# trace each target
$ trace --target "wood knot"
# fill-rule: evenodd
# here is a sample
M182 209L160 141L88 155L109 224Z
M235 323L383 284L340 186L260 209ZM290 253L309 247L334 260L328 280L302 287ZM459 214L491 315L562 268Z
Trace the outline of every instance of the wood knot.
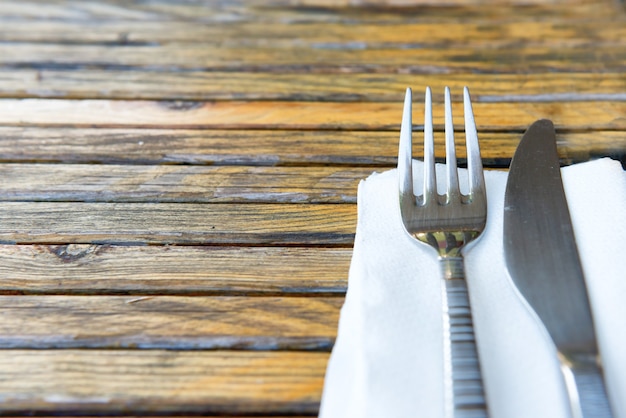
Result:
M195 101L182 101L176 100L174 101L159 101L159 105L169 110L182 111L187 111L197 109L203 107L204 103Z
M98 246L94 245L86 244L68 244L66 245L54 246L50 246L50 250L58 257L64 262L68 263L70 262L74 262L97 251Z

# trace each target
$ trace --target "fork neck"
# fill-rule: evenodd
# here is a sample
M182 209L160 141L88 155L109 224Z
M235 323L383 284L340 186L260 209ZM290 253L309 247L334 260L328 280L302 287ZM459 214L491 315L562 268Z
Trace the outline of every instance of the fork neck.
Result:
M479 231L472 231L450 232L443 231L439 232L420 233L415 234L416 239L428 244L436 250L438 254L443 275L445 279L464 279L463 262L463 258L460 250L468 243L473 240L479 235Z
M456 257L441 257L439 258L441 270L445 280L462 279L466 278L465 277L464 272L464 268L463 257L460 255Z
M414 234L414 238L431 246L437 251L440 258L455 257L460 256L461 249L467 244L475 239L481 233L478 231L466 230L468 231L451 232L447 231L433 232L423 232Z

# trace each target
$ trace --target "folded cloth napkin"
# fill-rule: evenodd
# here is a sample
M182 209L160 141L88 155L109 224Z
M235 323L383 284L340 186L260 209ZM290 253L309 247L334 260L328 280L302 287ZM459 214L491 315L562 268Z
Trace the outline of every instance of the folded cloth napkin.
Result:
M360 183L358 191L358 222L346 298L341 313L337 340L328 365L320 413L321 418L371 417L382 418L420 417L435 418L443 416L442 327L442 303L439 267L434 252L426 246L414 241L404 232L398 208L397 171L392 170L381 174L374 174ZM488 171L485 175L488 198L488 222L482 238L465 253L465 264L484 381L491 417L552 418L569 417L568 403L554 346L543 326L521 298L506 270L503 253L503 204L507 173ZM562 168L562 176L597 327L598 338L605 369L605 375L616 418L626 418L626 234L626 175L618 161L603 159ZM423 164L414 162L414 177L419 185Z

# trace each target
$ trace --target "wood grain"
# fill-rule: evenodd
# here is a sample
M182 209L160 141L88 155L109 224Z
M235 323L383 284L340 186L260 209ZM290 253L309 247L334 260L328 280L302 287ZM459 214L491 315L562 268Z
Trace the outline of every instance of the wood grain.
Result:
M317 414L328 354L323 352L269 352L121 350L0 350L0 392L3 398L3 412L16 414L33 413L56 414L147 414L222 414Z
M610 0L542 1L514 0L497 2L498 7L492 7L494 2L459 0L412 2L370 2L369 6L363 2L352 2L347 6L345 1L312 0L261 0L218 2L206 0L189 3L163 2L134 2L58 0L9 0L0 3L0 15L14 19L40 19L91 20L176 21L215 23L238 21L265 21L285 24L303 21L316 21L342 23L364 22L395 23L407 20L425 22L445 20L500 21L522 21L583 19L587 20L591 17L618 17L619 4Z
M571 46L613 44L620 42L626 36L625 21L614 17L608 19L567 22L557 25L549 21L525 22L483 22L469 21L398 23L386 27L384 31L380 31L380 24L363 22L359 24L338 25L334 22L293 22L289 24L278 25L274 22L242 22L238 21L209 25L202 23L175 21L140 22L119 20L98 22L79 20L70 21L40 20L6 20L0 28L0 40L10 42L31 42L84 44L161 45L172 43L197 43L208 45L248 46L252 45L280 47L304 47L321 48L356 43L368 48L417 45L421 47L451 46L484 47L526 45L553 45L562 47Z
M35 164L0 164L0 177L4 180L0 186L0 201L76 201L99 202L170 202L193 203L207 202L304 203L356 203L356 191L358 182L372 174L373 168L299 167L265 167L231 166L212 167L196 166L66 165Z
M243 244L254 245L316 245L347 246L352 245L356 223L356 205L318 204L235 204L99 203L1 202L0 207L0 242L64 244L71 243L101 243L120 244L137 243L190 245L194 244L213 245Z
M88 68L162 71L166 70L227 71L326 73L346 72L439 74L444 73L478 73L579 72L623 72L626 52L621 44L583 45L567 47L548 45L525 45L522 41L519 45L507 45L501 48L470 48L458 46L446 47L411 47L364 48L358 44L322 45L314 48L259 46L234 46L230 47L184 43L159 45L95 45L20 43L0 43L0 66L15 68L56 69L60 68L76 70L83 68Z
M139 129L123 128L117 129L0 127L0 162L9 162L135 164L207 164L268 166L299 165L308 167L321 164L383 166L391 168L396 165L399 131L304 131L282 130L209 130ZM623 158L626 147L626 136L620 131L558 132L558 148L563 164L569 164L603 156ZM487 167L507 167L523 132L488 132L479 129L482 156ZM442 133L435 134L436 156L440 159L445 156ZM424 156L417 132L413 154L417 158ZM458 155L463 158L465 149L458 149ZM7 183L4 187L13 187Z
M167 128L287 129L344 130L399 130L402 103L360 103L252 101L204 102L82 100L27 99L2 99L0 103L0 124L11 126L39 126ZM509 103L474 103L473 108L479 130L497 130L524 129L537 119L544 118L552 119L557 129L614 130L626 130L626 101L591 101L585 102ZM433 123L443 127L444 107L440 104L433 107ZM456 122L461 130L463 118L462 102L456 101L452 107ZM413 104L414 115L423 114L423 103L417 102Z
M38 349L67 348L195 349L328 350L333 346L342 298L276 297L231 297L125 296L0 296L3 319L0 324L0 349L13 348L33 348Z
M259 100L377 102L402 102L406 86L415 86L414 100L423 100L423 87L430 86L434 92L440 92L448 85L459 100L463 86L470 86L474 103L485 101L510 102L616 100L625 100L626 78L622 73L572 73L567 75L550 73L522 74L501 74L495 77L491 74L334 74L330 77L317 74L244 72L160 71L136 71L83 69L79 72L70 70L18 69L0 69L0 97L10 98L135 99L162 100ZM440 96L434 96L435 100L441 101Z
M344 295L347 285L348 270L352 253L352 248L332 248L193 246L124 246L81 244L62 244L58 245L0 245L0 294L111 295L125 294L138 296L153 295L307 295L311 296Z

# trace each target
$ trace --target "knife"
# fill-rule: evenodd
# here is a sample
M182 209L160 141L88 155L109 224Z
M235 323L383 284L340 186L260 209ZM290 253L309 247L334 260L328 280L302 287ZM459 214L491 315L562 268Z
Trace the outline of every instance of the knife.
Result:
M561 178L554 125L548 120L538 120L529 127L518 146L511 163L506 187L504 213L504 249L506 266L517 288L541 320L556 346L563 376L568 393L573 418L610 417L611 411L604 384L590 305Z

